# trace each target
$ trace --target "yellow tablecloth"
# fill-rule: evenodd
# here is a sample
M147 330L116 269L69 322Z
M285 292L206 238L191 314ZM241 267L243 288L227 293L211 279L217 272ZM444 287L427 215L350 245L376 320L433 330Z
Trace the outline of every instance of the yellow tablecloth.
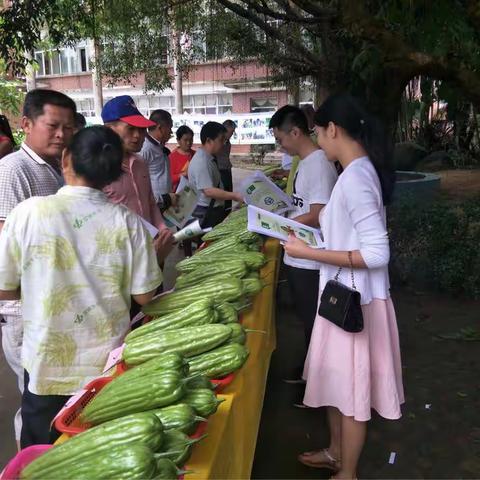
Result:
M279 241L267 240L265 247L269 261L260 274L267 285L255 299L251 309L243 314L243 325L247 328L265 331L265 333L250 332L247 336L247 346L250 352L249 358L234 380L222 393L231 397L231 409L222 408L208 421L207 438L195 446L192 456L188 463L188 469L194 472L188 475L188 480L223 479L245 479L250 478L263 403L265 389L271 354L275 348L276 343L275 320L275 294L278 275Z

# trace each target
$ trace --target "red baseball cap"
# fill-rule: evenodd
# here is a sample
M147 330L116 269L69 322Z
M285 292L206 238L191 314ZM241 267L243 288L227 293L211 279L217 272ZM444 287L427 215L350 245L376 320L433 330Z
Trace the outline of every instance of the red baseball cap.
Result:
M101 115L104 123L107 123L120 120L130 125L140 128L146 128L155 126L156 123L148 119L139 112L131 96L123 95L114 98L108 101L103 107Z

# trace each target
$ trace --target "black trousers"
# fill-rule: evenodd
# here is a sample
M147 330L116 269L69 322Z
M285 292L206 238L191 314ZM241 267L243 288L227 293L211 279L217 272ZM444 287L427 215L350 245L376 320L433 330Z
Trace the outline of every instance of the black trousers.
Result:
M213 227L222 222L226 218L226 213L224 207L219 206L219 207L210 208L205 206L197 206L192 214L192 217L198 218L203 229L204 228Z
M220 172L222 183L224 187L224 190L227 191L232 192L233 190L233 184L232 173L231 169L227 169L223 170L223 168ZM225 211L229 213L231 211L232 207L232 201L227 200L226 202L225 200Z
M305 343L307 351L309 346L312 332L316 316L317 310L319 287L319 271L298 268L286 265L286 272L289 285L292 295L296 314L299 320L303 323ZM303 360L301 363L303 369Z
M34 444L52 444L60 435L51 424L54 418L71 396L55 395L38 395L34 394L28 390L29 378L28 372L24 370L24 391L22 396L21 409L22 422L21 439L20 441L22 449Z

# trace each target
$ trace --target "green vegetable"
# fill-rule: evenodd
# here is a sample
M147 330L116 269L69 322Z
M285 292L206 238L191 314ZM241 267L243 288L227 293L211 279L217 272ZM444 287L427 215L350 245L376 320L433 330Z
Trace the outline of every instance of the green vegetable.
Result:
M128 383L122 382L117 382L105 393L102 389L85 408L80 415L82 422L87 423L98 424L133 413L149 410L169 405L179 400L185 393L183 378L178 372L168 370L153 372Z
M154 453L149 448L139 444L128 445L114 446L108 452L104 452L100 454L93 454L91 458L78 463L67 469L60 469L53 478L57 478L81 480L102 480L106 479L125 480L135 479L139 480L154 479L157 469L157 462Z
M219 404L224 400L218 400L215 394L212 390L208 389L198 388L200 389L188 390L186 394L181 401L191 406L197 413L199 415L206 418L215 413Z
M107 455L112 449L124 446L129 447L136 445L147 447L153 451L159 451L163 438L163 427L160 421L153 413L146 412L125 416L99 426L91 428L71 438L67 441L47 451L24 468L21 474L23 480L62 478L71 478L76 468L83 463L89 464L91 469L95 472L95 464L93 458L103 455Z
M234 371L242 367L248 357L249 352L246 347L237 343L223 345L203 354L193 357L189 359L190 369L191 375L200 373L210 378L219 378L225 376Z
M196 301L170 313L159 317L130 332L126 337L126 341L160 330L166 330L213 323L215 319L213 308L214 301L210 298L197 299Z
M225 302L214 306L220 317L219 320L220 323L231 323L238 322L238 316L237 311L231 303Z
M179 475L182 473L177 467L173 461L167 458L161 458L156 460L156 471L155 480L177 480Z
M248 213L248 209L247 206L244 206L240 208L231 212L228 216L225 221L226 222L232 221L238 218L246 218Z
M168 458L173 461L176 465L181 466L188 460L191 454L192 445L201 440L199 439L191 439L184 433L178 430L167 430L164 435L164 440L162 448L166 453Z
M260 292L264 287L264 283L260 279L250 278L246 278L242 280L241 280L245 295L249 296L253 296Z
M202 237L202 240L209 242L216 241L220 239L228 237L237 235L247 229L247 224L248 222L246 218L240 218L236 221L225 222L220 224L215 227L209 232Z
M237 314L251 307L252 303L248 301L241 299L243 300L238 300L233 302L229 302L232 306L237 312Z
M235 237L228 237L212 243L205 248L196 252L194 256L199 257L207 257L212 258L212 256L217 254L222 251L229 251L233 252L246 251L247 249L247 244L242 242Z
M200 285L193 286L161 296L152 302L143 307L143 312L148 315L154 316L158 315L161 316L186 307L202 298L208 298L213 299L218 303L225 301L236 300L243 294L242 284L240 279L229 276L229 278L218 278L206 280Z
M159 371L170 370L176 371L184 376L188 375L189 367L188 362L180 355L176 353L164 353L140 365L133 367L112 380L111 382L105 385L102 389L103 395L113 388L117 388L117 385L125 383L129 383L139 377L142 377L153 372Z
M242 251L240 252L220 253L214 258L215 263L220 264L226 261L235 260L240 260L244 261L249 269L258 270L265 264L266 258L264 254L259 252L252 252ZM210 265L212 262L212 258L199 257L198 254L178 262L176 266L177 270L183 273L187 273L206 265Z
M205 376L196 374L196 375L190 378L187 377L186 382L186 387L188 390L202 388L206 388L211 390L215 390L215 385Z
M136 365L147 361L162 353L175 352L183 355L186 357L194 356L212 349L226 342L231 337L231 329L225 325L219 324L214 324L173 330L169 330L156 332L127 341L123 354L123 358L127 365Z
M243 345L246 343L246 332L242 325L241 325L237 323L231 323L227 325L232 329L232 334L229 340L229 343L235 343Z
M206 421L203 417L199 417L191 406L184 403L179 403L151 411L161 420L165 430L177 429L187 434L190 434L194 432L198 422Z
M183 274L178 277L174 288L179 289L202 283L200 282L209 278L215 278L219 275L226 274L239 278L244 277L247 273L247 267L245 262L241 260L231 260L227 262L217 263L211 263L195 270L187 274Z

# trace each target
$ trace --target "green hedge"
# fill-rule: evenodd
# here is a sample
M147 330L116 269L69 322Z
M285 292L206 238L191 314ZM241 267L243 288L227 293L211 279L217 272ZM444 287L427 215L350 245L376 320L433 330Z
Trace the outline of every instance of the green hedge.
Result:
M456 295L460 294L472 298L480 298L480 197L459 202L441 198L425 205L421 200L403 199L389 209L389 229L391 244L391 275L393 284L398 283L406 284L415 288L430 288Z

